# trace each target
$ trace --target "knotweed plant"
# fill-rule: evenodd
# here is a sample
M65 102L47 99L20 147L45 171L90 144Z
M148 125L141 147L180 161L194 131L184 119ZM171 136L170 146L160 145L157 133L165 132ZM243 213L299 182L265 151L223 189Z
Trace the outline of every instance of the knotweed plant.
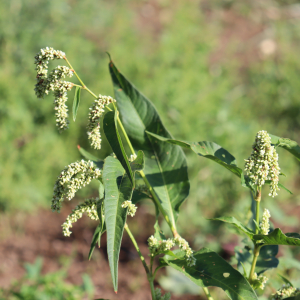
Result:
M61 171L55 183L51 207L53 211L59 212L64 199L73 200L77 191L87 185L93 180L97 180L99 187L99 197L88 199L74 208L62 226L64 236L70 236L72 226L85 213L98 224L93 237L89 254L89 260L98 241L99 248L102 233L107 232L107 252L114 290L118 291L118 265L120 248L124 229L130 237L144 267L150 287L152 300L167 300L172 298L169 293L162 295L160 288L154 289L154 282L158 269L169 266L180 272L201 287L209 300L214 300L207 287L217 286L223 289L227 297L236 300L258 299L257 290L263 290L268 283L268 278L264 273L278 265L278 259L269 254L268 260L260 256L263 247L268 250L270 246L287 245L300 246L300 236L294 232L285 234L278 228L272 229L270 222L271 214L268 208L264 207L262 218L259 211L266 185L270 186L266 197L276 197L280 187L288 190L279 183L280 172L277 149L284 148L300 160L300 148L296 142L271 135L266 131L262 130L257 133L249 158L245 160L244 170L238 167L233 155L216 143L207 141L189 143L173 139L163 124L153 104L128 81L110 59L109 68L114 89L114 97L94 93L85 85L68 60L64 52L47 47L41 50L35 57L37 76L35 91L37 98L43 98L51 92L53 93L56 124L60 132L68 128L69 121L67 101L69 92L75 87L75 95L73 103L73 120L75 121L80 101L81 91L87 91L92 97L86 128L88 139L92 148L101 151L100 124L103 124L103 130L113 152L102 161L81 147L78 148L84 159L70 164ZM186 159L182 148L188 148L200 156L214 161L238 177L243 187L249 189L255 208L250 224L244 224L232 217L222 217L213 219L231 224L250 239L252 244L236 252L237 268L235 268L213 251L205 247L195 252L177 230L177 221L181 204L187 199L190 187L188 176ZM152 235L148 238L149 257L145 258L127 224L127 216L134 217L138 212L137 203L149 198L155 207L156 217ZM290 284L270 295L270 299L282 299L300 294L298 290ZM170 228L171 236L166 237L160 228L158 220L160 214ZM48 72L48 67L51 60L59 60L65 63ZM63 81L66 78L74 78L74 74L78 82ZM264 260L264 268L257 267L257 262ZM125 146L121 134L124 138Z

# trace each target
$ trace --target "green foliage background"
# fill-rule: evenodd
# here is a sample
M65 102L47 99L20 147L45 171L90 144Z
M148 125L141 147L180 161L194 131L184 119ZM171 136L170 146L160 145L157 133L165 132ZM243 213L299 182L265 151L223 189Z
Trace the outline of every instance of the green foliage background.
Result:
M0 205L2 210L21 209L29 210L41 205L49 206L53 184L60 170L66 165L80 158L77 148L77 144L89 149L85 129L89 107L93 100L87 93L83 93L76 124L71 121L69 130L61 134L56 131L51 95L38 101L33 90L35 82L34 55L43 47L50 46L65 52L68 58L89 88L96 93L112 95L112 86L107 68L108 59L104 51L109 51L114 61L126 77L155 104L166 126L176 139L191 141L211 140L219 144L236 156L239 165L243 166L243 159L249 156L256 131L264 129L271 133L299 141L298 137L300 125L299 111L300 105L299 62L300 23L291 15L298 1L239 1L174 1L164 0L148 1L75 1L39 1L5 0L0 2L0 177ZM230 173L211 162L202 159L187 151L192 191L179 219L180 229L192 235L200 230L204 233L214 232L214 226L207 226L204 217L220 216L233 211L242 216L249 204L249 196ZM298 167L292 167L294 160L291 156L280 159L282 171L290 175L281 182L296 193L292 197L281 191L276 203L299 203L297 194ZM245 41L239 36L232 36L225 29L230 26L227 14L234 19L243 20L245 28L261 28ZM265 56L260 49L263 40L272 40L276 45L275 53ZM103 148L97 155L104 158L110 151L105 140ZM282 211L274 209L274 217L282 218ZM74 94L69 93L69 108ZM198 244L203 243L203 236L199 236ZM289 218L289 224L294 224L295 219ZM187 217L192 221L193 227L186 221ZM275 202L271 198L270 205Z

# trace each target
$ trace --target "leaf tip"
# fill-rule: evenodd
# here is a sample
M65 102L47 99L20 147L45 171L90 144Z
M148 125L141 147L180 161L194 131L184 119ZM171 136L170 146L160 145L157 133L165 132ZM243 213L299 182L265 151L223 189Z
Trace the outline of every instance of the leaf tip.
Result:
M111 64L112 64L112 60L109 52L107 50L106 53L108 56Z
M77 145L78 150L80 150L81 146L79 145Z
M115 291L114 291L116 295L117 293L116 289Z

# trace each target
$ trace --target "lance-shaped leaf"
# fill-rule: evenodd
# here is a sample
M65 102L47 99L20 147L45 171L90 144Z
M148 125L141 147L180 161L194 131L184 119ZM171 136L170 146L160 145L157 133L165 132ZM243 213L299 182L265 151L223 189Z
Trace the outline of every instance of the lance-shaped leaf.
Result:
M103 161L86 150L79 145L77 147L81 155L85 158L94 162L99 169L102 169L103 167L104 162Z
M131 199L133 187L124 169L118 160L108 156L105 160L103 171L103 181L105 189L104 207L107 232L107 251L114 289L117 292L118 272L118 267L119 255L124 228L127 216L127 208L122 208L121 206L123 202Z
M196 260L196 265L191 267L187 266L185 259L181 259L173 256L166 256L160 259L160 262L163 266L168 265L179 271L200 287L205 287L214 286L222 288L228 297L233 300L250 300L258 299L252 288L246 279L228 263L216 253L207 248L203 248L193 254Z
M283 245L300 246L300 235L297 233L288 233L284 234L279 228L277 228L269 234L267 235L255 234L253 237L254 240L262 240L265 245Z
M79 106L80 102L81 87L76 86L74 97L73 104L73 111L72 109L73 115L73 121L75 122Z
M198 155L212 160L221 165L236 175L236 176L241 177L242 171L238 166L237 168L235 157L233 156L226 150L219 145L213 142L208 141L194 142L190 142L192 143L172 139L163 137L159 135L147 131L148 134L152 136L161 141L167 142L173 144L186 148L193 150Z
M233 217L221 217L217 218L213 218L208 220L220 221L228 223L233 225L241 231L245 233L245 234L252 239L255 232L249 228L243 225L243 224Z
M111 61L109 66L114 88L115 96L123 125L134 148L143 150L145 157L145 167L144 172L148 180L159 200L161 204L161 209L163 209L168 218L168 222L173 228L177 228L175 224L180 206L189 194L189 184L186 159L182 149L178 146L162 142L147 134L146 130L168 138L173 138L164 126L153 104L143 95L120 73Z
M104 132L109 143L113 151L123 167L126 171L133 185L134 185L134 183L133 174L122 142L117 126L117 113L114 111L110 111L105 114L103 121L103 126Z
M289 152L293 155L300 161L300 148L298 144L294 141L287 138L283 138L270 134L269 135L271 138L271 143L275 145L276 146L283 148Z
M128 208L122 208L122 203L125 201L131 200L133 191L133 185L126 172L119 161L111 157L106 157L103 169L103 181L105 190L104 207L104 211L107 234L107 249L110 268L113 282L114 290L117 291L118 273L118 267L119 255L124 228L127 216L127 212ZM142 151L138 151L137 157L131 164L134 171L140 171L144 165L144 155Z

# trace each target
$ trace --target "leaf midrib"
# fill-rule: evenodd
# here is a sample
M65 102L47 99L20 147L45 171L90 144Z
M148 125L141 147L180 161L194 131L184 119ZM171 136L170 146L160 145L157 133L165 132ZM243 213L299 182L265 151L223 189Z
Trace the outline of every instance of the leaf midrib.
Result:
M157 152L155 150L153 144L148 136L147 132L147 139L149 142L151 146L151 148L155 155L157 163L163 179L164 184L164 188L168 197L168 206L170 207L170 211L172 216L172 224L175 224L174 216L169 193L167 187L165 183L166 183L162 170L160 161L158 158ZM141 118L141 117L133 104L130 97L126 94L126 95L129 99L131 104L139 119L143 126L144 130L145 132L146 130L146 128L144 123ZM120 80L116 74L116 78L117 76L119 83L120 81ZM124 91L124 88L122 84L121 85L121 86ZM115 74L115 71L114 72ZM162 122L161 123L162 125Z

